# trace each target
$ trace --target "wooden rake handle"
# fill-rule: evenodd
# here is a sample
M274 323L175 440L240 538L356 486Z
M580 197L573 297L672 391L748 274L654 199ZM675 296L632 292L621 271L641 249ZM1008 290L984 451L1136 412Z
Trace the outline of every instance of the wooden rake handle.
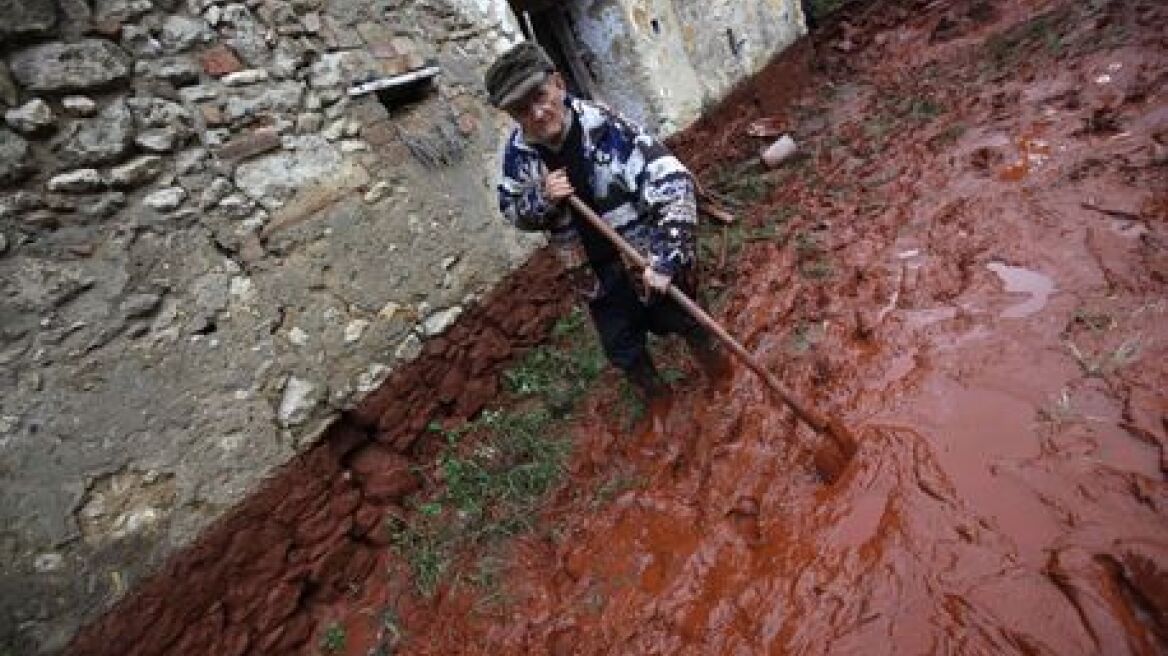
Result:
M831 422L821 414L807 406L799 400L752 356L744 347L698 305L674 285L670 284L667 294L704 327L714 334L737 358L764 381L793 411L803 421L818 432L832 432L836 430ZM631 262L642 269L648 266L646 259L578 197L573 195L568 198L571 208L599 231Z

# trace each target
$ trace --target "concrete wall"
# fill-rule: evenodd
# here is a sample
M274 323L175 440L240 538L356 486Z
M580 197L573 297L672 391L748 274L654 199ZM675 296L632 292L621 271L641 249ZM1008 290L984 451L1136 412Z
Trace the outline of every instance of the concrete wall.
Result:
M798 0L587 0L566 6L584 59L592 62L599 97L623 113L665 136L688 125L700 115L703 107L720 99L734 84L760 69L768 60L805 33L805 22Z

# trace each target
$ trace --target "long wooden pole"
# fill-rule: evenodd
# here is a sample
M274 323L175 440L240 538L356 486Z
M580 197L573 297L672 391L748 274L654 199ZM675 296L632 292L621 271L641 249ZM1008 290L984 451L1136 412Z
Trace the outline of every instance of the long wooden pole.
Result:
M704 327L712 333L792 409L796 416L818 432L829 434L847 457L851 456L856 448L855 440L850 431L836 420L830 419L802 402L790 391L717 322L673 284L668 287L668 295ZM569 199L572 209L599 231L630 261L640 268L648 267L648 263L644 257L596 214L591 208L573 194Z

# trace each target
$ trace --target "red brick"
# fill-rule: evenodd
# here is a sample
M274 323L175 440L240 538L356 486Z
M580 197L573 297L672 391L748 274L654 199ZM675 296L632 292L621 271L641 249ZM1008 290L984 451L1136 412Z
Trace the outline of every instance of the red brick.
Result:
M219 44L208 49L199 54L199 60L205 72L209 75L218 77L243 70L244 66L232 49L225 45Z

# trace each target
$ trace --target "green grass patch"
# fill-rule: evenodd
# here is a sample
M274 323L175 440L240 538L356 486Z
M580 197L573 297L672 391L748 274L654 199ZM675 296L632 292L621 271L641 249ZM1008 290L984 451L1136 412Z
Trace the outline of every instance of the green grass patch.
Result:
M428 598L453 572L456 554L497 545L499 541L531 529L542 499L562 481L572 444L557 431L602 370L605 361L602 349L582 313L578 308L552 328L552 342L531 350L502 376L506 387L518 398L514 408L485 410L477 419L450 431L431 426L445 438L445 445L437 460L435 475L442 485L422 498L410 500L414 511L410 521L398 527L393 536L394 547L410 564L418 591ZM480 560L470 580L480 584L488 581L483 568L490 564Z
M752 205L762 200L769 194L774 182L761 168L756 157L743 160L718 167L710 174L708 184L713 191L739 208Z
M327 627L321 639L320 644L321 650L328 654L338 653L344 649L346 641L346 635L345 628L341 625L334 622Z

